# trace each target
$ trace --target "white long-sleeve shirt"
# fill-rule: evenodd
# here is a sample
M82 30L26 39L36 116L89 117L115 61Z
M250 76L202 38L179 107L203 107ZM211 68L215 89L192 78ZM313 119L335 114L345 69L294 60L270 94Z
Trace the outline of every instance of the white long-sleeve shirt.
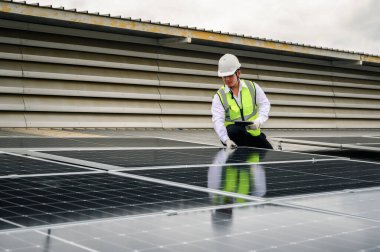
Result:
M229 139L226 128L224 124L225 120L225 111L223 106L218 95L215 94L213 99L211 111L212 113L212 120L215 132L216 132L222 142L225 143ZM256 90L256 102L258 106L258 119L261 126L268 119L269 115L270 107L270 103L261 87L256 83L254 83ZM240 97L242 86L246 86L245 82L240 81L238 96L237 97L234 95L235 100L238 102L239 106L241 106L241 97ZM228 86L224 86L227 94L230 90Z

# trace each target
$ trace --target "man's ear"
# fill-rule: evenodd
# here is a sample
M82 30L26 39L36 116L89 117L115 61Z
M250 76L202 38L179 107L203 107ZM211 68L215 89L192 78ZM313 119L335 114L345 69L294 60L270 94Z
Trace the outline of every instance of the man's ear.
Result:
M236 72L236 76L239 78L240 78L241 70L239 68Z

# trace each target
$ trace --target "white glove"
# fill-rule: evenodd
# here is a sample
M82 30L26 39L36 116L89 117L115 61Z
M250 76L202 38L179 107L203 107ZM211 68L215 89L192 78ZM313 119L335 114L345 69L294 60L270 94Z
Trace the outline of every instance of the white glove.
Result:
M227 148L232 149L237 148L237 146L235 142L229 139L226 141Z
M252 130L255 130L261 127L259 120L260 119L257 119L253 121L252 124L251 124L247 127Z

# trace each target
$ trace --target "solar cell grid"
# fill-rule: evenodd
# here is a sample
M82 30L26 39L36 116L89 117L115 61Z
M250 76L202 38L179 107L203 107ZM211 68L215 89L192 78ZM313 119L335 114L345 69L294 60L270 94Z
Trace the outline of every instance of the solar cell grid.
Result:
M380 189L376 190L364 191L357 191L349 193L345 193L330 195L326 195L317 197L296 199L297 200L287 201L300 206L312 207L331 211L338 212L346 214L350 214L360 216L366 218L376 219L380 221Z
M362 251L377 248L380 244L378 237L380 228L377 222L324 214L292 208L264 204L259 206L227 208L223 209L183 213L173 216L149 216L132 219L122 219L115 221L107 221L63 227L54 227L49 230L42 230L45 234L49 233L55 237L70 241L89 250L102 251L236 251L265 251L270 250L287 251ZM34 245L48 244L46 240L34 239ZM21 233L20 239L29 239L28 235L31 231ZM0 234L0 241L4 240L4 234ZM5 247L12 250L13 243Z
M87 249L81 248L73 245L68 242L53 238L46 234L41 233L36 231L23 231L25 232L0 234L0 250L9 252L13 251L22 252L22 251L29 252L39 252L43 251L56 252L68 252L66 251L75 252L81 252L88 251Z
M311 165L305 163L295 164L274 164L269 166L274 168L300 172L314 174L319 175L336 177L348 179L358 180L372 182L376 183L380 183L380 164L368 162L353 161L343 160L333 160L335 161L316 162Z
M158 212L169 209L179 209L208 206L216 204L207 193L180 188L107 174L85 174L87 175L54 176L7 179L0 179L0 200L2 207L0 211L0 218L26 226L32 226L113 217ZM226 196L224 203L232 203L237 200Z
M4 153L0 153L0 176L17 175L37 174L58 173L79 172L83 172L90 171L89 169L81 168L69 165L61 164L57 163L28 157L24 157L19 155L8 154Z

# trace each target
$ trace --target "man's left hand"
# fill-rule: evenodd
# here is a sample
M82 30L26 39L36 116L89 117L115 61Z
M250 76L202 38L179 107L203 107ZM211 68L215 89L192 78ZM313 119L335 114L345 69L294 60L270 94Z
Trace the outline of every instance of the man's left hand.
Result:
M255 130L261 127L260 123L258 119L257 119L253 121L251 125L247 126L250 128L248 129Z

